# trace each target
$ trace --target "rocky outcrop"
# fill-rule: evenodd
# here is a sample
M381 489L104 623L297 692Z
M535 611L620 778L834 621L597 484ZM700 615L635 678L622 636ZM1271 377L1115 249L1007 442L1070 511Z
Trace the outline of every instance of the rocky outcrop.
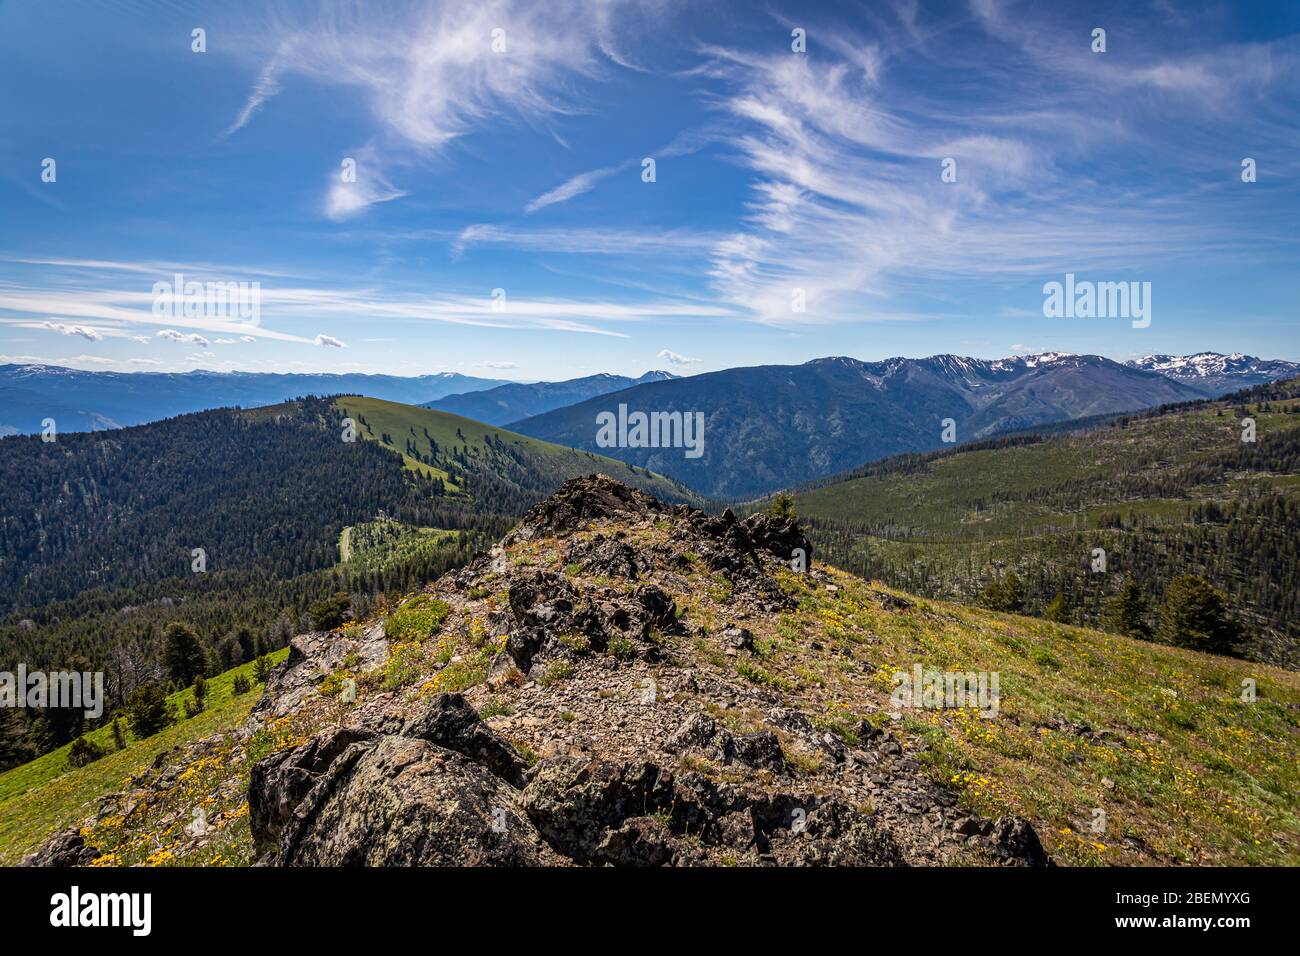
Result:
M510 745L489 729L459 694L439 694L395 733L332 728L305 744L263 759L252 768L249 796L250 820L256 841L268 850L262 862L282 866L417 865L536 865L546 861L541 840L517 806L525 762Z
M27 867L67 867L88 865L101 856L100 851L88 845L78 829L74 827L59 832L49 839L35 852L27 856L21 861L20 866Z
M1020 819L978 817L959 807L958 793L926 776L919 744L888 732L888 721L862 719L872 705L854 696L850 718L828 722L825 698L791 693L788 679L767 672L777 637L776 618L799 610L782 588L793 552L808 545L795 521L667 506L601 475L572 481L531 511L501 544L429 587L450 609L438 638L401 645L404 654L419 654L411 680L387 681L391 649L379 620L347 631L299 635L246 724L232 735L250 747L269 728L296 744L262 757L248 771L247 810L258 861L265 866L440 865L1051 865L1032 826ZM126 816L175 784L186 763L204 754L203 743L163 757L129 792L109 798L113 813ZM793 628L803 651L821 657L823 670L854 674L865 699L870 660L837 648L829 661L821 632L805 637ZM76 865L99 855L73 830L59 835L30 860L35 865ZM356 697L346 703L324 692L323 681L346 670ZM882 591L878 604L888 614L910 605ZM817 588L833 594L836 586L817 569ZM451 674L461 692L440 693Z
M679 641L710 644L725 659L759 652L752 623L791 607L773 577L807 541L793 519L712 515L683 506L669 507L603 476L575 480L530 511L499 547L442 579L439 597L472 613L467 594L498 594L484 612L486 625L500 640L485 690L509 695L512 713L482 721L473 703L481 694L437 694L404 711L381 694L350 728L330 728L305 744L266 758L253 768L249 799L253 829L268 865L705 865L734 862L764 865L898 865L960 862L1039 866L1049 862L1031 826L1021 820L980 818L959 810L955 793L930 781L898 738L862 720L847 738L820 726L777 693L689 667ZM698 598L683 576L702 571L718 583L726 614L715 630L682 623L681 600ZM306 658L279 676L278 693L298 694ZM511 556L535 547L556 548L550 565ZM569 678L556 684L547 677L562 663ZM529 759L507 738L530 740Z

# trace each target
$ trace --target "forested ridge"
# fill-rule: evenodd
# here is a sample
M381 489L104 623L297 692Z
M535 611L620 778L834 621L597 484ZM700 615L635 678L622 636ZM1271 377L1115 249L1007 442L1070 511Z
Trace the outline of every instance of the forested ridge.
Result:
M168 626L180 623L194 632L211 673L285 644L292 635L314 627L313 606L336 594L358 615L386 595L398 596L468 561L472 554L502 536L525 509L573 475L618 466L626 480L674 491L663 479L628 472L626 466L424 409L414 409L423 425L411 435L370 434L372 425L410 407L357 398L307 398L256 410L222 409L109 432L61 434L53 443L25 435L0 440L0 475L5 491L0 533L0 670L102 669L111 709L142 684L175 680L161 652ZM45 727L24 710L0 715L0 763L60 744L81 727ZM356 561L340 564L340 531L356 528ZM348 403L361 420L355 441L345 440L342 422Z
M1158 607L1170 582L1180 574L1195 574L1222 591L1242 629L1241 654L1274 663L1300 665L1300 381L1254 387L1219 401L1187 403L1092 423L1055 434L1018 435L924 455L906 455L861 467L835 481L821 481L794 494L798 511L810 523L816 556L856 573L920 594L975 602L1010 572L1023 584L1025 612L1062 616L1077 623L1106 626L1113 601L1127 578L1139 582L1146 602L1140 621L1154 633ZM1247 418L1255 423L1255 441L1242 441ZM1105 551L1105 571L1095 570L1095 548Z

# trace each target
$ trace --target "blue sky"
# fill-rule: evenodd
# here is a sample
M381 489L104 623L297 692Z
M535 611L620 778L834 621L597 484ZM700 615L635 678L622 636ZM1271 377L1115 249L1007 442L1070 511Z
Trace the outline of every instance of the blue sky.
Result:
M0 361L45 362L95 369L437 372L532 380L662 368L682 373L844 354L866 359L947 352L987 357L1051 349L1117 357L1216 350L1300 360L1300 4L1278 3L753 3L572 0L394 3L0 2ZM1152 323L1043 317L1043 285L1069 273L1097 281L1151 282ZM261 283L259 321L154 315L153 284L181 271L190 279ZM1257 182L1241 182L1243 158L1256 160ZM956 182L941 181L943 159L956 160ZM1106 52L1092 52L1094 27L1106 30ZM794 29L806 30L806 53L791 50ZM206 52L193 52L193 29L205 30ZM643 182L644 159L655 159L655 182ZM44 159L55 159L55 181L42 181Z

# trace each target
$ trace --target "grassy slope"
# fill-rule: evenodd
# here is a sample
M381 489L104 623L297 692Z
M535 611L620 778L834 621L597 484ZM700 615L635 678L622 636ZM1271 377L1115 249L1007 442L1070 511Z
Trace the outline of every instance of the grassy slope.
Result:
M261 691L257 688L236 698L232 695L235 675L242 674L253 680L253 666L251 662L209 679L208 707L194 718L182 720L152 737L139 741L128 735L128 746L79 769L68 765L69 744L0 775L0 865L14 865L53 832L79 822L96 809L98 798L121 789L129 776L148 767L159 754L174 747L235 727L244 719ZM86 736L104 749L113 750L111 727L106 725ZM174 712L182 713L182 702L191 696L188 689L168 697ZM271 654L273 662L282 661L288 652L286 648Z
M853 479L795 495L800 515L878 525L892 525L959 537L974 535L1008 535L1070 524L1074 515L1129 511L1177 516L1206 499L1232 500L1239 489L1237 483L1196 487L1189 499L1122 501L1103 486L1126 474L1156 474L1171 464L1191 462L1210 453L1228 451L1239 444L1240 428L1229 413L1217 418L1212 408L1181 413L1133 421L1124 429L1103 428L1022 447L959 453L935 460L919 474L899 474ZM1087 507L1069 511L1015 498L1038 489L1060 486L1068 482L1082 483ZM1300 429L1300 415L1254 412L1261 437L1274 429ZM1286 494L1300 492L1296 476L1255 475ZM994 494L1013 497L1011 501L991 502ZM1275 407L1296 402L1273 402Z
M1296 660L1286 622L1253 617L1251 590L1267 586L1250 553L1231 549L1226 538L1246 526L1200 524L1199 533L1213 542L1195 553L1181 550L1180 529L1191 529L1191 510L1206 503L1243 502L1266 493L1300 497L1300 475L1271 473L1263 466L1205 480L1198 478L1182 497L1125 497L1124 481L1156 480L1180 470L1192 470L1208 458L1241 449L1239 418L1223 403L1211 407L1131 420L1125 428L1105 427L1025 446L954 453L933 459L919 470L856 478L798 493L795 506L800 516L851 525L852 540L829 537L820 556L869 575L888 576L891 583L938 598L972 600L994 568L1013 567L1026 577L1045 567L1074 582L1072 598L1095 603L1114 591L1125 572L1121 555L1179 554L1185 570L1208 575L1251 615L1249 625L1258 635L1257 657L1289 666ZM1300 430L1300 415L1251 408L1263 450L1269 437ZM1105 547L1113 562L1108 576L1092 576L1080 571L1094 547ZM1104 520L1122 517L1124 528L1103 527ZM1273 409L1300 404L1294 400L1270 402ZM1219 565L1212 571L1204 565L1211 559Z
M781 572L780 585L798 602L795 612L743 621L755 634L755 652L730 659L708 638L677 639L687 666L720 670L778 690L822 727L844 735L862 718L926 745L924 763L933 778L959 789L965 806L988 815L1013 814L1029 818L1058 862L1076 865L1208 864L1300 865L1300 674L1279 668L1160 645L1093 630L910 596L832 569L833 591L806 575ZM983 720L974 710L914 710L896 721L889 718L893 675L920 663L926 670L999 673L1001 699L998 717ZM679 584L662 582L685 611L684 620L712 632L727 624L731 588L699 565ZM513 561L563 571L564 543L537 541L512 547ZM727 711L727 720L759 725L765 715L743 709ZM1087 725L1100 739L1058 728L1058 720ZM1106 833L1090 832L1094 808L1107 812ZM653 547L657 531L628 537L635 546ZM1257 700L1248 704L1241 699L1246 678L1256 682Z
M385 518L344 528L340 536L340 561L356 572L383 568L395 561L436 549L441 544L452 541L458 536L458 531L408 525L389 518Z
M731 588L698 561L690 571L661 582L672 593L694 635L665 638L682 665L765 684L830 731L850 736L860 718L926 745L922 761L930 775L958 789L964 806L992 816L1009 813L1029 818L1058 862L1077 865L1190 864L1297 865L1300 857L1300 675L1270 667L1151 644L1101 632L935 601L897 600L897 593L832 569L836 591L805 575L782 572L780 585L798 604L789 614L745 619L755 633L755 651L731 659L709 635L731 620ZM92 828L91 842L109 852L106 864L241 864L250 860L245 797L249 764L272 750L301 742L336 716L321 697L305 711L267 727L237 758L227 744L187 766L165 801L143 817L110 816ZM78 771L69 771L20 800L11 797L0 805L7 862L49 831L85 815L98 795L124 785L125 777L175 740L159 739ZM363 696L383 690L382 679L410 671L397 685L405 696L468 689L487 677L484 622L506 595L497 592L478 599L444 626L441 640L399 645L400 659L360 686ZM890 720L891 675L918 662L928 669L999 672L1000 714L989 721L968 710L909 711L899 720ZM187 857L172 856L177 831L199 803L206 804L219 836ZM511 560L564 573L565 542L543 539L514 545ZM764 713L745 705L725 712L737 731L762 724ZM659 527L635 531L630 542L653 547L672 533ZM188 740L204 731L195 720L168 732ZM1095 808L1107 812L1106 833L1088 830ZM1241 701L1242 680L1257 683L1258 700ZM242 703L215 728L233 726L247 705ZM1086 725L1099 735L1077 733L1059 721ZM32 775L31 764L10 774Z
M1153 862L1129 841L1142 841L1169 863L1297 865L1300 857L1300 675L1276 668L1166 647L1091 630L937 602L920 602L904 612L889 612L876 603L870 587L847 574L838 574L839 592L811 589L806 580L789 574L785 585L801 598L800 612L780 621L765 669L795 682L829 716L862 706L856 675L829 654L814 662L805 648L814 634L866 661L876 702L887 701L894 674L918 664L939 670L999 672L1002 704L998 718L984 719L963 710L915 711L903 717L902 732L926 742L931 774L961 788L965 803L988 814L1010 811L1033 820L1050 851L1063 862L1079 864ZM1052 725L1057 718L1109 733L1102 742ZM1106 834L1094 835L1087 827L1095 807L1107 811ZM1258 700L1241 701L1243 679L1257 682Z
M408 469L449 481L449 474L441 468L416 460L405 453L407 439L412 439L423 454L430 449L424 431L439 447L439 462L459 447L471 456L485 454L489 437L499 438L537 463L565 478L600 471L629 481L629 468L623 462L531 438L442 411L365 397L347 396L334 402L343 414L363 416L370 428L358 423L358 434L367 439L379 441L382 434L388 434L393 442L388 447L401 454ZM638 475L640 484L653 493L681 499L685 491L659 475ZM454 482L448 485L449 491L457 490Z

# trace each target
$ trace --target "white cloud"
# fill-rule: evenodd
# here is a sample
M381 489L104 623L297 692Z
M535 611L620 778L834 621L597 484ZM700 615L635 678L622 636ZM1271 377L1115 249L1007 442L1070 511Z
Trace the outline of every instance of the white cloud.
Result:
M323 334L318 334L315 339L315 345L336 348L344 348L345 346L341 340L331 336Z
M915 16L901 38L882 19L878 49L866 58L854 51L873 45L843 29L813 57L702 47L709 60L707 76L721 85L719 103L737 126L728 141L750 175L748 214L739 229L715 242L709 271L714 291L759 321L781 325L842 321L872 321L892 315L880 307L894 296L947 280L1004 279L1094 267L1132 268L1135 262L1189 260L1210 245L1233 248L1249 239L1238 226L1230 243L1216 236L1206 209L1205 171L1223 168L1221 144L1170 122L1165 100L1131 94L1136 86L1186 94L1194 101L1183 106L1201 117L1220 109L1226 91L1257 101L1287 55L1274 51L1272 73L1253 65L1234 71L1252 52L1244 47L1170 63L1139 48L1110 61L1089 52L1086 31L1072 41L1012 15L993 0L978 0L971 6L990 37L973 44L961 31L931 34L925 57L915 57ZM1116 158L1118 143L1171 172L1138 196ZM953 109L973 77L985 86L978 109ZM1004 69L989 69L989 43L1006 46ZM956 159L957 182L942 182L939 160ZM897 83L886 68L905 58L908 73ZM1145 57L1156 66L1135 68L1125 65ZM1177 180L1194 168L1194 186ZM1098 116L1098 96L1106 96L1106 113Z
M525 213L530 214L548 206L564 202L593 189L598 182L625 168L627 164L594 170L576 175L562 184L530 201L524 208Z
M79 336L90 341L100 341L105 337L101 331L92 327L80 325L70 325L53 321L47 321L41 324L43 328L58 332L68 336Z
M507 0L469 4L453 0L434 0L407 6L367 6L330 2L292 20L274 17L233 38L236 47L259 57L262 64L250 94L229 130L236 131L292 77L357 90L369 104L386 155L437 152L484 121L498 117L543 123L552 117L582 109L564 85L575 76L595 76L606 63L626 62L614 41L618 21L635 15L653 16L655 9L640 10L641 4L612 4L604 0L550 0L546 4ZM360 182L347 189L336 180L328 188L324 208L332 219L351 217L375 203L398 198L403 191L376 179ZM493 30L505 30L505 52L493 51Z
M657 353L657 357L662 359L675 366L686 366L697 364L702 361L700 358L685 356L667 349L663 349Z
M355 181L344 181L342 164L330 173L330 184L326 192L325 213L331 220L340 221L357 216L374 204L388 202L408 194L394 187L383 171L377 151L370 145L354 151L350 159L355 161Z
M209 340L203 336L196 333L182 333L174 329L164 329L156 332L157 337L170 341L180 343L197 345L206 348L210 345Z
M511 370L519 368L518 363L507 361L485 361L478 364L483 367L498 370Z
M281 89L279 74L283 65L285 55L291 47L291 42L278 52L263 68L248 98L234 121L226 131L226 135L230 135L242 128L261 107L266 101L279 93Z
M574 227L537 229L486 224L474 224L464 228L457 236L452 246L453 257L458 257L475 245L497 245L534 251L586 255L646 255L684 257L697 257L712 250L720 239L718 234L684 229L658 230L611 227Z

